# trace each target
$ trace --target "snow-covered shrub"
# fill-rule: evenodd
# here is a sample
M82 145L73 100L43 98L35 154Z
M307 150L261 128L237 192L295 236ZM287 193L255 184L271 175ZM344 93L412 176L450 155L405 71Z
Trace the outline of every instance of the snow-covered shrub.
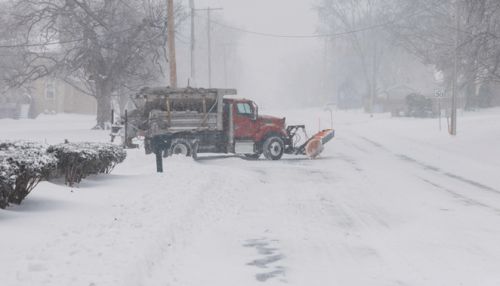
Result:
M52 155L44 153L40 153L40 150L25 150L27 151L14 154L6 161L10 162L13 165L17 166L18 172L15 184L15 188L9 197L9 203L20 204L24 199L37 185L41 181L47 179L51 171L56 169L57 163L57 159Z
M72 186L76 183L80 183L82 179L88 175L85 171L92 162L96 162L98 158L97 152L94 150L86 150L80 148L74 144L67 143L51 146L48 148L48 152L54 154L59 160L57 172L59 176L64 176L66 184Z
M114 168L118 164L123 162L126 158L126 152L123 147L108 143L82 143L81 145L86 148L96 150L98 154L99 159L95 169L93 173L100 173L109 174Z
M0 151L0 208L3 209L8 206L9 202L9 197L13 192L15 188L15 184L18 172L17 167L6 161L6 159L2 151Z
M0 179L1 197L3 201L0 205L0 207L5 207L9 203L20 204L24 199L36 186L42 180L47 179L51 171L55 170L57 165L57 160L53 155L46 153L46 146L38 143L22 141L4 141L0 143Z
M58 167L58 173L60 176L64 176L66 184L72 186L76 183L80 183L83 178L93 174L106 173L110 173L113 168L119 163L123 162L126 157L126 153L122 147L107 143L94 143L85 142L81 143L66 143L50 146L47 151L55 156L59 160Z

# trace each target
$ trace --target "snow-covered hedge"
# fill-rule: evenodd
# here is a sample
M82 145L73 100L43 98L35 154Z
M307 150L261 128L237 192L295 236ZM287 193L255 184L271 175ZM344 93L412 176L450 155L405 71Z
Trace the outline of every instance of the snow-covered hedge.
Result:
M115 166L125 160L126 152L122 147L105 143L67 143L51 146L25 141L0 141L0 208L6 208L10 203L19 204L33 190L40 181L56 177L64 177L66 184L72 186L91 174L110 173Z
M9 203L20 204L24 199L36 186L42 180L47 179L51 171L56 169L57 164L57 160L53 155L46 153L47 146L33 142L15 141L0 142L0 208L5 208Z
M106 173L104 174L110 173L115 166L125 160L126 156L126 152L122 147L107 143L94 143L84 142L82 143L67 143L51 146L48 148L47 152L54 155L59 161L58 166L58 173L60 176L64 176L66 184L72 186L76 183L80 183L83 178L93 174Z

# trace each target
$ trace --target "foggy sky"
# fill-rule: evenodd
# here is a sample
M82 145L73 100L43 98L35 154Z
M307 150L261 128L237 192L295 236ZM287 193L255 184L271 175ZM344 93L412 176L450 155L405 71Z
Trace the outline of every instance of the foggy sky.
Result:
M254 99L262 105L277 105L281 100L287 98L283 86L291 71L299 69L306 58L321 51L321 41L317 39L286 39L265 37L242 33L239 42L238 50L242 69L238 87L240 96ZM223 7L223 11L214 12L214 15L223 19L229 25L249 30L277 34L291 35L316 34L318 22L316 13L313 9L314 0L195 0L196 8L217 7Z

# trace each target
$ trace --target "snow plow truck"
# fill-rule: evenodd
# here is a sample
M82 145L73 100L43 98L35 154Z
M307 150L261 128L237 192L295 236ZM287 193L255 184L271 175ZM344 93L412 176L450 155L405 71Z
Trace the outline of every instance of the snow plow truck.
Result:
M196 158L199 153L230 153L237 154L253 159L258 159L261 155L270 160L280 160L283 154L303 154L313 158L319 155L323 150L323 146L334 137L334 130L327 129L320 132L300 143L297 137L298 132L306 134L305 125L285 125L285 118L259 115L258 107L252 100L232 98L237 92L233 89L174 88L164 87L152 88L148 87L141 90L131 98L137 108L112 126L112 137L121 136L127 146L132 145L132 139L136 137L143 137L146 154L154 153L157 157L157 166L163 156L179 154Z

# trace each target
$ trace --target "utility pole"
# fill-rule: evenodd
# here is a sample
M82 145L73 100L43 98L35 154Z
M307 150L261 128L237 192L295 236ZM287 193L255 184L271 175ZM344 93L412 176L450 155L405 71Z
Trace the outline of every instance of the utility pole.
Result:
M190 74L191 80L195 83L196 83L195 74L195 7L194 0L190 0L191 18L191 42L190 61L191 61Z
M460 19L460 9L459 0L455 0L455 7L456 11L455 15L456 19L456 25L455 29L456 29L455 39L454 60L453 76L452 89L451 115L451 124L449 132L452 136L457 136L457 95L458 91L457 89L458 67L458 59L459 41Z
M211 49L211 10L209 9L207 9L207 33L208 53L208 82L209 88L211 88L212 78L211 72L212 68L212 63L211 58L212 54Z
M227 58L226 60L227 54L227 48L226 50L227 45L225 43L223 46L223 53L224 71L224 87L226 88L228 87L227 78Z
M201 9L193 9L193 11L206 11L207 13L207 39L208 49L207 47L208 53L208 58L207 56L208 64L208 82L209 88L211 88L212 82L212 65L211 38L211 12L214 11L219 10L223 10L223 8L213 8L207 7L209 8Z
M378 43L376 39L373 44L373 56L372 61L373 59L372 66L372 90L370 100L370 111L372 115L374 112L374 108L375 100L377 96L377 76L378 54Z
M325 38L324 40L323 53L323 67L321 84L322 86L322 95L329 103L330 98L329 98L327 85L328 79L328 67L329 69L328 60L329 60L328 51L329 46L328 45L329 38Z
M228 88L228 75L229 71L228 70L228 57L230 56L227 54L231 52L228 52L228 48L235 45L235 43L227 42L223 44L222 43L223 52L224 78L224 87L227 88Z
M174 7L173 0L167 0L167 22L168 44L169 56L170 78L170 86L176 89L177 85L177 70L176 63L175 40L175 26L174 11Z

